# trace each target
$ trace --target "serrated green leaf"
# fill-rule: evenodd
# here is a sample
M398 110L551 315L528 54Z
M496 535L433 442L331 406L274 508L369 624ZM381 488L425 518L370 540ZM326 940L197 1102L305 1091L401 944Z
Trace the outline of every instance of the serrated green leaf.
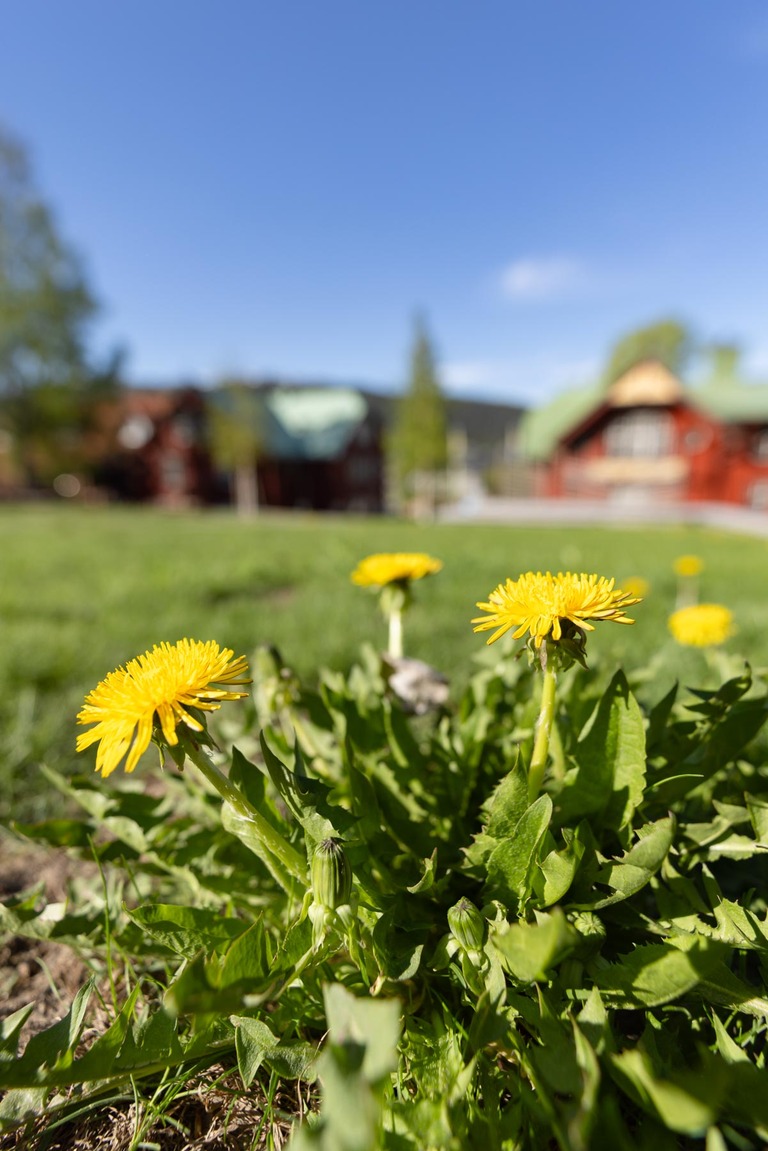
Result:
M41 1061L39 1048L30 1042L22 1057L15 1061L0 1062L0 1089L31 1087L44 1084L47 1089L64 1087L108 1078L113 1072L119 1056L122 1052L130 1026L136 1001L140 990L137 985L106 1032L95 1041L85 1054L76 1059L68 1058L55 1060L53 1064L46 1057ZM68 1025L76 1028L70 1037L67 1050L71 1055L79 1040L82 1016L78 1024L77 1017ZM60 1028L59 1037L64 1034L65 1019L48 1031ZM54 1036L47 1043L56 1042Z
M40 769L45 778L60 792L72 799L99 823L114 806L115 800L109 793L95 787L83 777L65 778L42 763Z
M580 862L584 854L585 845L578 837L578 828L576 835L569 835L569 840L563 850L549 852L538 865L538 872L534 873L533 888L536 894L536 903L540 908L549 907L561 900L569 890L573 882Z
M614 1078L648 1111L659 1118L668 1130L691 1136L702 1136L715 1121L718 1111L718 1102L722 1092L722 1085L718 1082L716 1093L712 1094L712 1084L708 1085L710 1090L701 1092L702 1097L692 1093L688 1087L668 1079L661 1078L656 1075L649 1059L638 1047L609 1056L609 1067Z
M231 762L228 773L230 781L245 795L251 805L259 811L264 812L264 806L266 778L262 771L246 757L238 747L233 746L231 756Z
M83 1028L85 1014L95 981L91 978L77 993L66 1015L50 1027L32 1036L21 1056L15 1060L3 1060L0 1064L0 1089L30 1087L49 1083L60 1072L66 1074L73 1061L74 1053Z
M648 718L648 726L646 738L647 749L650 755L666 732L667 727L678 692L679 685L675 683L662 699L651 709Z
M269 977L272 965L268 942L261 917L244 932L235 938L223 956L218 972L216 983L221 988L236 984L251 982L260 982Z
M638 946L634 951L602 970L595 972L595 983L604 999L617 1008L653 1007L675 1001L693 990L715 970L722 952L705 940L685 940L685 949L665 944L651 944Z
M638 831L638 840L621 859L601 867L595 878L595 882L613 889L613 894L580 902L578 908L598 910L627 899L641 890L660 869L674 841L676 822L673 816L669 816L645 826Z
M278 1047L268 1052L265 1057L265 1062L281 1079L298 1080L308 1083L313 1083L317 1077L318 1049L307 1042L298 1041L296 1042L281 1042Z
M570 927L561 909L557 908L552 912L540 914L535 924L520 923L512 925L506 932L493 932L493 946L501 957L503 965L516 980L524 984L545 979L548 971L560 961L578 940L578 934Z
M331 805L328 799L330 790L323 782L305 775L299 744L295 744L296 770L291 771L272 750L263 730L260 734L260 742L266 766L273 784L290 812L303 828L310 843L315 844L329 837L343 837L343 833L353 825L354 819L346 810L337 805Z
M601 996L599 990L593 986L578 1016L578 1024L581 1031L586 1037L595 1051L600 1055L610 1040L610 1029L607 1012Z
M423 861L423 870L422 875L416 884L406 888L412 894L420 894L428 891L434 886L437 869L437 849L436 847L431 856Z
M125 909L129 919L154 939L177 954L191 958L201 951L208 954L247 931L247 925L240 919L226 917L213 910L161 903L153 903L132 909Z
M57 1069L70 1063L84 1024L85 1014L95 983L92 977L76 994L69 1010L63 1019L44 1031L38 1033L31 1038L20 1061L33 1066Z
M121 843L127 846L138 855L148 849L147 838L142 828L133 820L123 814L107 815L102 821L102 825L105 831Z
M715 1032L717 1048L719 1053L727 1063L750 1062L749 1056L734 1040L729 1034L717 1014L713 1011L710 1016Z
M757 839L760 843L768 845L768 801L762 797L745 793L745 800L749 817Z
M250 1086L264 1060L266 1055L279 1046L279 1040L265 1023L258 1019L234 1016L231 1021L235 1024L236 1050L239 1070L245 1089Z
M31 824L14 821L13 826L14 830L28 839L46 843L52 847L87 848L93 834L93 830L84 819L72 819L60 818L47 820Z
M768 844L761 844L743 835L733 834L708 846L703 853L703 857L707 859L729 858L734 859L749 859L756 855L764 854L768 849Z
M183 1050L178 1037L176 1019L160 1008L141 1021L137 1021L121 1047L119 1032L113 1028L94 1045L90 1053L95 1067L101 1065L102 1075L106 1075L110 1050L119 1048L119 1053L114 1063L113 1070L121 1072L154 1065L159 1066L176 1063L183 1058Z
M519 758L515 765L500 782L492 794L488 807L488 818L484 833L499 840L512 834L528 807L528 782L527 773Z
M35 1007L35 1003L33 1002L18 1010L0 1021L0 1057L15 1056L18 1045L20 1032Z
M605 826L619 830L628 824L643 797L646 767L644 722L639 707L622 672L617 672L589 719L572 753L578 767L567 772L558 800L560 822L573 822L582 817L600 817Z
M325 985L323 992L331 1042L338 1047L363 1047L364 1053L359 1067L364 1078L370 1083L377 1083L385 1079L398 1065L397 1047L401 1029L401 1006L398 1000L379 1000L356 997L341 984Z
M530 893L540 845L548 829L552 816L552 800L544 793L526 810L516 826L513 835L499 844L488 859L487 870L487 891L490 898L497 898L514 912L525 903Z
M0 1102L0 1131L10 1131L37 1118L43 1111L49 1092L47 1087L37 1088L17 1088L8 1090Z

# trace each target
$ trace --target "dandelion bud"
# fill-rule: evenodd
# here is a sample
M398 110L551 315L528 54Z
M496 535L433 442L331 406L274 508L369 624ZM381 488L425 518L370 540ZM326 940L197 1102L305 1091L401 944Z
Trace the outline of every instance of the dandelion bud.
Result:
M342 844L339 840L328 838L319 843L315 850L311 867L313 899L316 905L333 910L349 902L352 880L352 873Z
M485 921L479 911L469 899L462 898L453 906L449 910L447 914L448 921L451 932L461 947L468 952L480 952L483 946L485 931Z

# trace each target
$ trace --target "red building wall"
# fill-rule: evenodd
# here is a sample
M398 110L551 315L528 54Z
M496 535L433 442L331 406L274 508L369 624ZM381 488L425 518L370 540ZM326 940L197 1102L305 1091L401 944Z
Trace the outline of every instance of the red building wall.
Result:
M619 407L603 404L560 442L547 468L537 476L537 494L558 497L606 499L635 493L638 498L662 501L715 501L768 506L768 430L759 425L724 424L685 401L663 407ZM606 432L612 421L631 411L655 412L668 423L664 450L652 455L610 453Z

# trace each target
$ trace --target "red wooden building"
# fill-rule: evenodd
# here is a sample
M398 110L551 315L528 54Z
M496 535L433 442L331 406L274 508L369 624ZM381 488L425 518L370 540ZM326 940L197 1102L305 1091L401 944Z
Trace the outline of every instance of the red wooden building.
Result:
M734 377L732 364L699 387L687 387L659 362L646 362L636 365L607 388L599 386L565 394L549 405L526 414L521 429L522 446L534 469L534 493L539 496L597 499L636 503L714 501L768 508L768 387L745 384Z
M383 509L383 455L381 418L360 392L355 389L261 385L246 388L237 419L251 425L254 439L253 485L263 506L377 512ZM118 399L102 406L90 447L96 484L117 499L177 507L230 501L231 475L216 463L212 449L211 416L213 407L227 404L227 391L204 392L193 387L174 389L126 389Z
M124 389L119 398L103 405L91 436L90 453L97 462L94 467L94 478L97 485L120 499L180 507L210 502L215 498L216 482L207 443L207 413L203 394L193 386L175 389Z

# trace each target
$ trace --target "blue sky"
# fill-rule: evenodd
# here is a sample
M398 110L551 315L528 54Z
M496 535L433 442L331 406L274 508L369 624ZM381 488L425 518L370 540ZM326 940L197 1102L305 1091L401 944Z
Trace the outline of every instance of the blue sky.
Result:
M446 388L457 394L534 403L597 373L613 340L633 327L670 313L690 323L701 338L742 342L749 372L768 379L768 6L761 0L724 4L709 0L577 0L271 0L133 0L123 4L98 0L0 0L0 120L30 146L39 189L56 210L60 228L81 254L104 310L94 330L95 346L126 345L130 379L140 383L207 382L231 373L402 387L415 312L426 315Z

